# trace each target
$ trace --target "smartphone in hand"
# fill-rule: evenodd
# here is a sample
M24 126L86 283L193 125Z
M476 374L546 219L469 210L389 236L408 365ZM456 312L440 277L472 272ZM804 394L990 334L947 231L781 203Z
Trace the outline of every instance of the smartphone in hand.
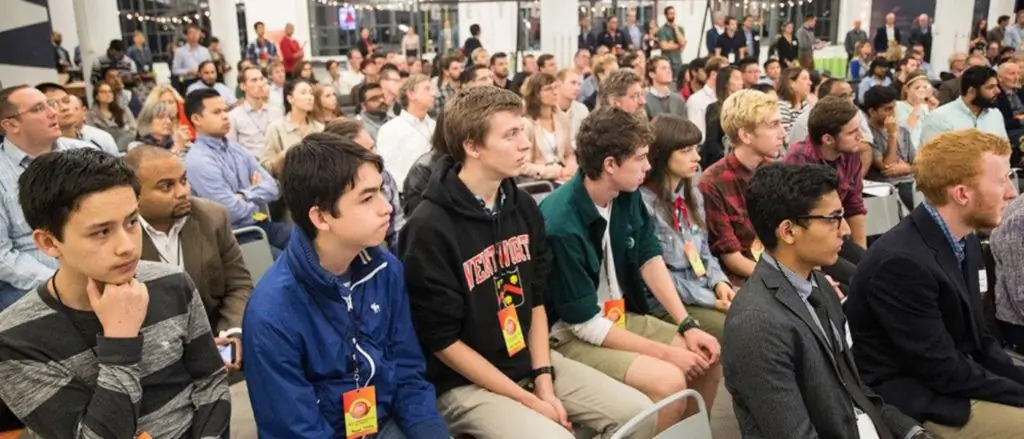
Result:
M218 346L219 353L224 363L227 365L236 363L235 344L230 342L229 344Z

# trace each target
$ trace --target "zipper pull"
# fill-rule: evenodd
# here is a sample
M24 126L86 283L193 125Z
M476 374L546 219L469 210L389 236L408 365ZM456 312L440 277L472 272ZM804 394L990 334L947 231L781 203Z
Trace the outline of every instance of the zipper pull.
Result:
M345 300L347 307L347 311L351 312L354 309L351 295L347 296L343 296L341 297Z

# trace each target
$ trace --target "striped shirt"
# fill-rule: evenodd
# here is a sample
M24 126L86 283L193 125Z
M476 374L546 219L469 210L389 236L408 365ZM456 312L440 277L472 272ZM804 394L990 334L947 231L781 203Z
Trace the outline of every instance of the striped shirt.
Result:
M135 278L147 286L149 297L147 314L138 338L113 339L102 337L102 327L95 313L69 309L49 294L45 283L0 314L0 387L0 397L33 436L52 438L132 438L144 432L155 438L221 438L227 433L231 413L226 370L215 345L201 299L191 279L176 266L140 260Z

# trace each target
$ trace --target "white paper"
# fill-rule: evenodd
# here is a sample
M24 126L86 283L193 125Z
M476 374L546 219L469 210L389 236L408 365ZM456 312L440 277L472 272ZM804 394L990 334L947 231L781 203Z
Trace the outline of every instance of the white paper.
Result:
M987 281L987 271L984 269L980 269L978 273L979 283L979 293L987 293L988 286Z
M891 184L870 181L865 179L863 182L862 194L878 197L884 197L892 194L892 188Z
M857 417L857 425L860 439L880 439L876 429L868 415L865 413L860 413Z

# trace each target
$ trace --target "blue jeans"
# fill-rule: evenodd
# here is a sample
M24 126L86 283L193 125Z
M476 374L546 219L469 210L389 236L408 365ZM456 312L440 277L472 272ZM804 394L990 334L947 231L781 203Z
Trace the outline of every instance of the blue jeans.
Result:
M275 260L287 245L291 235L293 224L280 223L269 221L262 221L253 225L261 228L266 234ZM250 242L256 241L262 238L256 233L244 233L237 236L237 240L240 245Z
M373 436L374 439L407 439L406 435L401 431L396 421L393 419L386 423L380 431L380 432Z

